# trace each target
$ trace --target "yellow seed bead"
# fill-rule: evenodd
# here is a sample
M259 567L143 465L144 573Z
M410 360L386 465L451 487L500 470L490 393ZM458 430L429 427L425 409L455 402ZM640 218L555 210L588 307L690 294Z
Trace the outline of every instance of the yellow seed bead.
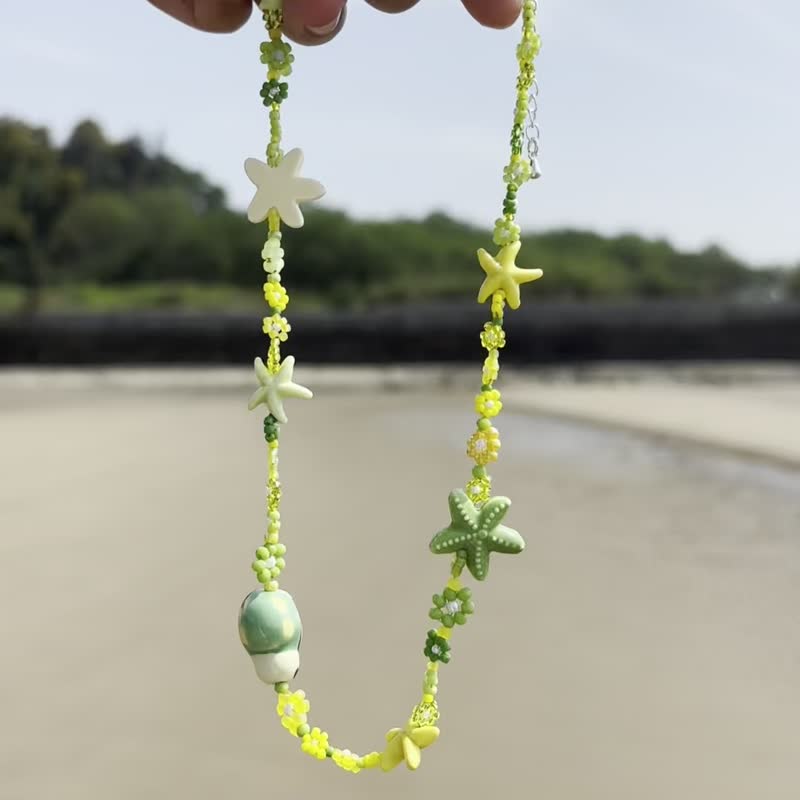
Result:
M444 627L442 627L436 632L440 637L446 640L450 639L452 635L452 629Z

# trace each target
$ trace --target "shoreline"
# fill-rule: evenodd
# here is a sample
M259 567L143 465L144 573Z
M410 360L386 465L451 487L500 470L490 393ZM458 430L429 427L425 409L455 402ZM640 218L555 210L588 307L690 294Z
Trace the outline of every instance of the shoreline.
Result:
M760 460L795 469L800 467L800 367L789 364L677 364L660 366L627 363L523 370L507 367L500 385L507 408L514 411L547 416L636 433L688 446L713 448L743 458ZM253 383L250 368L147 367L82 369L45 366L37 368L0 370L0 398L46 386L60 389L121 388L131 391L247 391ZM373 391L405 392L447 388L469 389L475 385L476 368L447 365L339 367L303 366L304 382L331 393Z

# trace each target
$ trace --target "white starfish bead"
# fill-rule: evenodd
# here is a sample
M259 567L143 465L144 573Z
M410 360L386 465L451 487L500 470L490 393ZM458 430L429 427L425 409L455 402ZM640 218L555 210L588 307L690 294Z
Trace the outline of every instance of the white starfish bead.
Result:
M299 203L318 199L325 195L325 188L316 180L300 177L299 173L303 163L303 153L298 147L287 153L275 168L262 161L252 158L247 159L245 163L245 172L256 187L256 192L248 208L248 219L254 223L260 223L267 219L271 209L276 209L282 221L289 227L300 228L305 222Z

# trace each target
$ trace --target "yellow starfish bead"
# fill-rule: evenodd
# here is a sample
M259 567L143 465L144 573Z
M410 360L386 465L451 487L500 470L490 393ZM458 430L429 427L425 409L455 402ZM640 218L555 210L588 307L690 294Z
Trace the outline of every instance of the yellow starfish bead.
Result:
M484 249L478 250L478 257L480 264L486 275L478 295L478 303L484 303L497 292L502 290L510 308L516 310L521 306L520 285L534 281L542 277L543 273L541 269L524 269L517 267L515 261L521 247L521 242L517 241L501 249L497 256L493 256Z

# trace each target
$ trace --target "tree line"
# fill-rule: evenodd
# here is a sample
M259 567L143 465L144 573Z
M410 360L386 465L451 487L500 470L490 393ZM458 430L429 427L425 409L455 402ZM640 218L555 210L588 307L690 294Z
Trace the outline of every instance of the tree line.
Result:
M250 287L261 279L260 251L265 233L228 206L224 192L201 175L150 149L137 137L113 143L93 120L80 122L60 147L46 129L13 119L0 117L0 282L25 287L32 305L44 287L80 283L123 286L146 282L177 281ZM423 220L360 221L341 212L311 208L304 229L283 234L292 253L292 288L334 304L460 299L473 294L476 277L475 251L490 242L491 233L436 212ZM536 298L723 297L785 293L800 295L800 269L755 269L715 246L698 252L681 252L664 240L648 240L636 235L607 237L586 231L563 229L526 236L526 249L535 255L535 265L544 269L548 279L537 285Z

